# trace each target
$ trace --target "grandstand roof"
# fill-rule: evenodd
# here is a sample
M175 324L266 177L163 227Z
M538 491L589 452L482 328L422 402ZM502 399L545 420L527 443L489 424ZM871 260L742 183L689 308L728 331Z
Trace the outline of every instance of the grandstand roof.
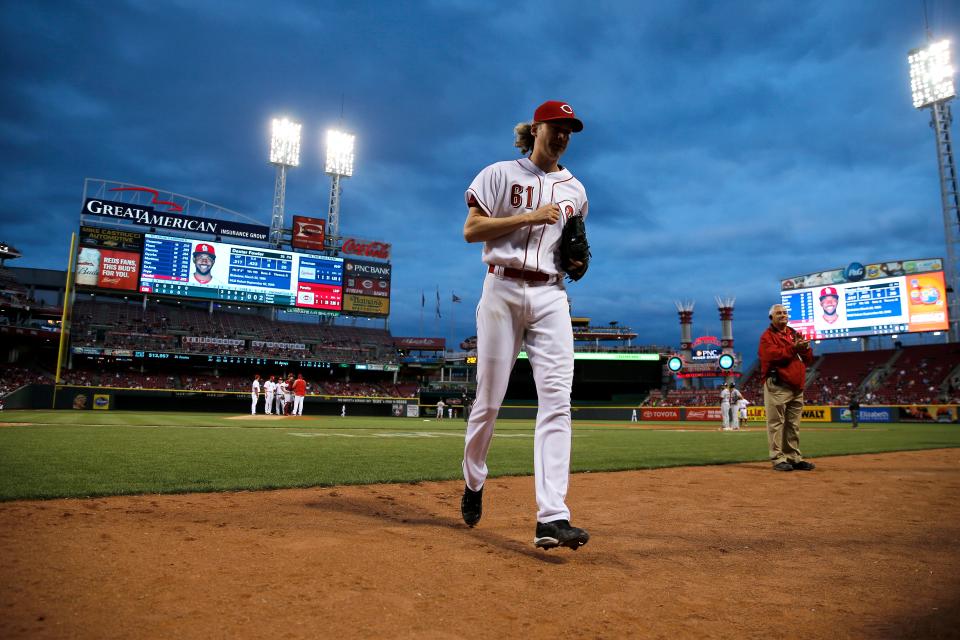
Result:
M0 242L0 260L13 259L22 257L22 253L17 249L11 245L6 243Z

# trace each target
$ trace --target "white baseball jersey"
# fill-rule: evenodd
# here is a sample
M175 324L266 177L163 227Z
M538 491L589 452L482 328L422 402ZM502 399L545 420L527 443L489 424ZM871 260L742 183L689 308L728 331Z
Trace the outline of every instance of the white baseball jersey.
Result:
M509 234L484 243L482 261L487 264L540 272L550 275L562 275L557 256L557 249L564 224L569 217L579 214L586 218L588 210L588 202L584 186L566 169L546 174L528 158L493 163L481 171L466 191L465 198L468 206L477 206L491 217L502 218L533 211L550 203L557 203L562 217L553 225L524 226Z
M276 383L268 379L263 385L264 392L269 396L273 396L275 392L276 387Z
M261 387L259 380L255 379L252 383L251 389L251 393L255 395L259 395Z
M721 404L730 404L731 394L730 389L725 388L720 392Z

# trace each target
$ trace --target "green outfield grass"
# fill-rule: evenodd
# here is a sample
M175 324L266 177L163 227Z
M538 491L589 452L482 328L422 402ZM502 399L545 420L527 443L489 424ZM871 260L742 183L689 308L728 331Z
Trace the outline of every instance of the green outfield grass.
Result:
M0 455L0 500L275 488L460 479L464 424L462 420L442 421L408 418L326 417L254 421L242 416L209 414L69 411L5 411L0 416ZM638 427L625 422L574 422L573 468L575 472L621 470L766 460L766 434L756 422L745 432L719 432L702 423L658 423L668 428L654 431L645 422ZM844 425L825 423L805 423L800 440L806 457L960 446L960 426L935 424L868 424L855 431ZM499 423L488 462L492 476L532 474L533 421L505 420Z

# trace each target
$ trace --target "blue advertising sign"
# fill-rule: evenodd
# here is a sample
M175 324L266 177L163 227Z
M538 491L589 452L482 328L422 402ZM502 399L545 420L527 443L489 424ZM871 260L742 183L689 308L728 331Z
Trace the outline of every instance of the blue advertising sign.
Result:
M859 411L859 422L889 423L895 421L894 414L894 409L890 407L862 407ZM851 413L849 408L843 408L838 411L837 421L851 423Z

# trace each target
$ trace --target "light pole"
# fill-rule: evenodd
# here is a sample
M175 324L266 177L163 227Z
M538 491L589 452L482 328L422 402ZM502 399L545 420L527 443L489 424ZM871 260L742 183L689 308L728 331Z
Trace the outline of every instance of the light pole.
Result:
M339 240L340 181L343 178L352 176L354 165L354 146L355 136L335 130L328 130L326 137L326 154L325 173L331 176L332 182L327 222L327 236L330 240L330 248L337 248Z
M956 94L953 78L954 70L951 64L950 43L947 39L937 42L932 42L925 47L911 50L908 56L913 104L916 109L931 108L931 126L935 132L946 248L946 262L945 269L947 301L949 320L949 342L958 341L958 324L960 320L960 305L958 301L958 256L960 252L960 197L956 166L954 161L950 131L952 119L949 102Z
M287 168L299 166L300 149L301 125L285 118L281 119L274 118L272 122L272 133L270 151L270 163L277 167L270 233L270 242L279 248L281 241L281 234L284 222L284 215L286 180Z

